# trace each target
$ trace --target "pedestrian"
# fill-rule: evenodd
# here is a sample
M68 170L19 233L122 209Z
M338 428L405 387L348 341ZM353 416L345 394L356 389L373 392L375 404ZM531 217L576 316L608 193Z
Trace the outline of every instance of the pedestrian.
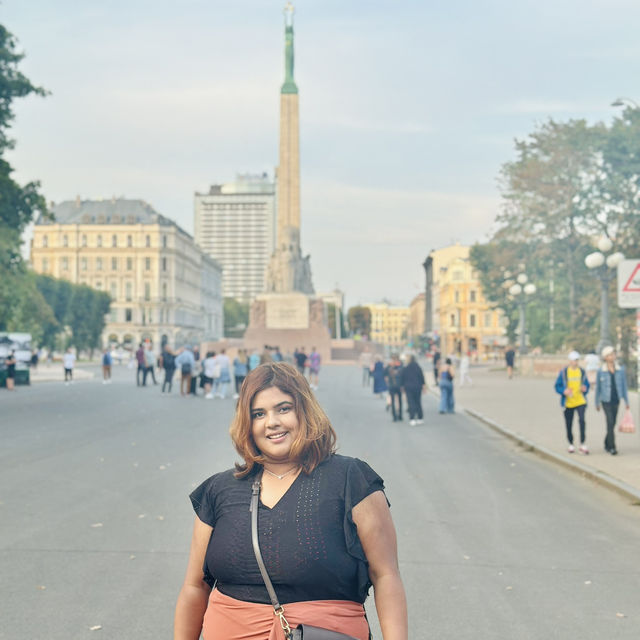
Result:
M145 350L145 370L143 378L143 386L146 386L146 380L148 375L150 374L154 385L158 385L155 376L155 369L157 362L157 358L150 344Z
M390 402L393 422L402 421L402 398L403 376L403 366L397 354L393 354L390 361L385 370L385 379L389 392L391 403Z
M164 370L165 373L161 391L163 394L166 389L168 393L171 393L172 387L172 381L176 367L175 359L176 361L175 355L168 345L165 344L162 352L160 365Z
M303 375L305 374L305 370L307 363L307 356L305 352L305 348L301 346L300 350L296 350L294 354L298 371Z
M248 368L248 362L247 351L244 349L240 349L236 357L233 362L235 383L235 392L233 398L236 399L239 397L241 387L249 371ZM277 350L278 354L279 350Z
M515 352L514 348L509 344L505 352L505 361L509 380L513 377L513 373L515 357Z
M181 375L180 392L182 397L188 395L191 391L191 383L193 374L195 371L195 361L193 353L190 348L186 345L178 355L175 360L176 367L180 369Z
M37 370L39 359L39 354L38 349L34 349L32 352L30 360L30 366L34 371L38 371Z
M317 390L319 383L319 374L321 362L321 356L317 351L314 345L308 359L309 369L309 380L311 389Z
M373 384L373 391L374 395L378 395L379 397L384 398L388 389L385 379L385 367L380 357L376 357L372 372Z
M568 448L569 453L575 453L574 440L572 426L574 413L577 412L580 432L580 441L579 452L586 455L589 451L586 442L586 430L585 415L587 403L586 398L590 385L585 370L578 365L580 354L574 350L568 354L569 364L560 371L555 383L555 390L561 397L561 404L563 408L567 439L569 443Z
M73 382L73 370L75 363L76 357L71 348L68 348L63 356L64 380L67 386Z
M103 384L109 384L111 381L111 377L112 357L108 347L103 350L102 361Z
M415 356L411 355L407 364L401 372L401 382L406 396L410 420L409 424L413 426L424 423L423 417L422 398L422 394L426 392L426 382L424 376L423 370L417 362Z
M273 362L273 358L271 354L271 349L268 345L264 345L263 350L263 351L260 356L260 364L264 364L269 362Z
M377 594L376 602L383 640L408 640L406 600L398 565L396 534L381 478L365 461L335 454L336 433L299 370L285 363L267 363L250 372L243 385L230 431L233 442L243 461L234 468L211 476L190 494L196 515L186 576L177 601L174 624L174 640L203 640L284 638L282 628L294 628L302 623L319 628L317 637L326 638L330 630L357 640L367 640L370 636L363 604L371 585ZM273 579L278 606L275 616L264 582L259 578L257 557L263 558L262 576Z
M586 372L590 385L594 385L596 382L597 372L600 367L600 360L598 356L595 352L595 350L591 350L585 357L585 368Z
M220 372L216 360L216 355L215 351L208 351L202 363L202 377L205 395L204 394L205 399L212 399L213 397L212 386L216 378L219 378ZM216 367L218 367L217 372Z
M251 353L248 359L248 367L250 371L258 367L260 363L260 356L256 348Z
M371 377L372 359L372 353L364 351L359 356L360 365L362 368L362 386L370 386Z
M472 380L469 374L470 366L470 360L468 352L461 357L460 363L460 386L464 385L465 381L468 381L469 386L472 384Z
M216 386L216 396L223 399L226 397L227 390L231 381L230 370L231 372L231 364L229 356L226 354L226 350L222 349L220 353L217 357L217 364L219 367L219 375Z
M615 349L611 346L605 346L601 353L604 362L597 373L596 382L595 404L598 411L603 407L606 420L606 435L604 443L605 450L612 455L618 455L615 443L615 426L620 399L624 401L626 408L629 409L629 402L625 367L617 362Z
M145 352L144 348L142 343L139 343L139 347L136 351L135 356L137 364L136 378L136 382L137 386L144 386L146 377L145 374L146 369Z
M455 372L451 358L446 358L445 362L440 371L440 376L439 385L441 394L440 398L439 409L439 414L454 413L455 406L453 380L454 382Z
M16 365L17 361L15 355L15 351L12 349L8 356L5 360L5 364L7 369L6 385L7 391L15 391L15 385Z
M281 352L279 346L276 346L274 352L272 356L272 358L274 362L281 362L283 361L283 357Z
M433 369L435 381L435 385L438 386L439 382L439 370L441 358L441 353L437 347L433 355Z

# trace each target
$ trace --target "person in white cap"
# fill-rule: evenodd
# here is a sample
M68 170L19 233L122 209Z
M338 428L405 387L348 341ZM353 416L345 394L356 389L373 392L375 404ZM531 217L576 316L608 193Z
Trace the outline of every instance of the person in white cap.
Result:
M616 362L616 350L611 346L605 346L601 353L604 363L597 374L595 400L597 410L603 407L606 419L606 435L604 443L605 450L612 455L618 455L615 443L615 425L620 399L624 400L627 410L629 405L625 368Z
M574 413L578 413L580 433L580 442L579 451L583 454L589 453L586 443L586 433L585 412L587 404L586 398L590 385L585 372L578 364L581 355L575 350L568 354L569 364L560 371L556 380L555 387L556 392L561 395L561 404L564 414L567 438L569 443L568 452L573 454L575 450L572 426Z

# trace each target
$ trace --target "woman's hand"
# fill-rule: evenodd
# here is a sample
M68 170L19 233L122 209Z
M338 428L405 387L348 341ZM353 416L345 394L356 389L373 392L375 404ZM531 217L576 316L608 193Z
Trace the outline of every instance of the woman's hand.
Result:
M408 640L408 623L406 599L398 565L396 533L385 496L382 491L376 491L363 500L354 507L352 513L353 520L357 527L357 532L369 565L369 575L374 587L374 594L377 612L384 640Z

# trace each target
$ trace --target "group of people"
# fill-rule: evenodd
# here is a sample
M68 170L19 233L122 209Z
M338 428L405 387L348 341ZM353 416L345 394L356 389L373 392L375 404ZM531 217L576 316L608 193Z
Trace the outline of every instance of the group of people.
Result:
M605 346L601 353L602 364L597 363L594 369L594 358L586 358L588 368L584 368L579 365L580 355L577 351L571 351L568 356L569 363L558 374L555 384L555 390L559 395L564 417L569 453L574 453L576 449L574 442L573 428L574 414L578 416L580 440L578 450L581 454L588 454L589 450L586 441L586 420L587 394L595 381L595 405L597 411L603 410L605 416L606 432L604 443L604 450L611 455L618 455L615 439L615 428L620 402L624 401L626 408L629 409L629 402L625 367L617 362L616 351L612 346Z

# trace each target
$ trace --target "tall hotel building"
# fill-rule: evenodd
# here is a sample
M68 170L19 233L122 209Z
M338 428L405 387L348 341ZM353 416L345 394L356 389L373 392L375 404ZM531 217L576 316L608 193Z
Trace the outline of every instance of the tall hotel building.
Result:
M266 173L261 175L238 175L235 182L219 185L212 185L208 193L196 193L194 204L194 234L196 243L208 255L215 259L223 268L223 296L249 302L265 290L266 269L275 246L276 224L276 191L275 184Z

